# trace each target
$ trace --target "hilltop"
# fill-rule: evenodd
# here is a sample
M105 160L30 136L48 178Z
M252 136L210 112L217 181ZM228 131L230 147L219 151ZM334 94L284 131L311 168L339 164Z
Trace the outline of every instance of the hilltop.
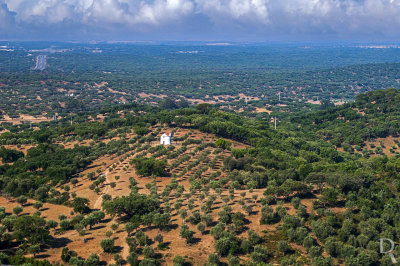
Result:
M0 135L1 151L0 180L3 234L2 239L3 251L47 260L53 263L87 264L100 262L119 265L124 261L132 265L185 264L201 265L217 263L242 264L269 263L287 265L328 265L332 264L369 265L386 262L387 257L380 257L376 249L380 235L397 236L396 225L399 189L397 178L398 157L394 156L361 156L342 148L346 145L362 145L379 137L397 137L397 130L385 135L378 135L396 122L398 90L386 90L359 95L355 102L304 114L288 114L275 129L269 118L250 118L231 111L227 112L207 104L200 104L195 107L166 110L145 105L129 104L74 116L72 125L69 118L41 122L32 128L24 124L8 125L5 132ZM172 145L160 145L160 136L167 131L172 133ZM30 232L21 224L35 225L38 231ZM361 142L350 142L359 132ZM370 138L364 137L369 124ZM373 125L384 128L378 131Z

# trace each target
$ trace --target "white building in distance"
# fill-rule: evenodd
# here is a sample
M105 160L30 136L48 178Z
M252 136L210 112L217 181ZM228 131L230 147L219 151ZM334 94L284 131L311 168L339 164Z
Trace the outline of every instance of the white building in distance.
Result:
M172 133L164 133L160 138L160 144L163 145L170 145L172 141Z

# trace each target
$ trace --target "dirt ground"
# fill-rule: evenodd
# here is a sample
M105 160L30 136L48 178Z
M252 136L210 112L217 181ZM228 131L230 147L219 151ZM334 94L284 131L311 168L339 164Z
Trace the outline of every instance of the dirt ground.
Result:
M152 182L152 178L138 176L130 162L138 154L137 150L118 156L105 155L97 159L86 169L82 172L76 185L69 184L70 192L74 192L77 196L89 199L91 208L101 210L102 195L108 194L113 198L130 194L129 178L133 177L138 182L139 193L147 194L151 193L145 186ZM203 265L207 262L209 254L214 252L215 239L209 234L210 226L203 235L197 229L195 225L185 222L177 210L172 209L172 225L170 229L162 231L153 227L140 227L151 240L159 233L163 234L164 241L167 245L167 249L161 250L157 248L157 243L152 244L157 253L162 254L163 265L172 265L173 258L177 255L185 256L195 265ZM39 258L43 258L55 263L62 263L60 257L62 249L66 247L77 252L80 257L87 258L90 254L95 253L99 255L100 259L109 263L113 263L113 256L103 252L100 246L101 240L106 239L106 231L112 231L111 226L114 222L120 225L112 235L119 253L126 259L129 254L129 248L125 241L128 235L125 229L125 224L114 218L107 216L102 222L86 232L85 236L81 237L75 229L62 232L57 228L51 232L55 239L51 247L38 255ZM174 163L185 155L190 155L190 159L183 162L170 172L176 175L176 181L185 188L185 193L189 191L190 185L189 178L197 170L207 165L204 161L199 162L190 170L185 173L183 171L203 154L207 153L210 160L217 158L215 166L202 173L202 177L208 177L212 174L222 170L223 159L231 154L228 150L217 153L215 148L208 147L201 151L195 152L197 144L191 144L184 153L173 159L168 159L168 164ZM244 212L248 223L245 227L252 229L262 236L268 233L275 233L278 225L260 225L262 189L255 189L251 192L244 190L237 190L233 201L228 203L234 212ZM72 218L71 207L49 204L45 203L41 211L43 216L46 220L53 219L57 221L60 214L64 214ZM199 131L179 128L173 133L175 138L187 136L187 139L201 139L203 143L214 142L218 138L214 135L203 133ZM228 187L223 187L221 196L211 188L210 195L217 195L210 214L216 223L218 215L225 203L222 199L228 195ZM187 244L185 240L179 236L180 226L184 223L188 224L190 229L195 232L195 243ZM93 181L86 176L91 172L95 172L96 176L104 175L106 181L99 187L101 192L97 193L89 188ZM194 208L189 210L188 199L181 197L183 200L181 209L188 209L188 217L195 211L201 211L202 201L197 193L194 197ZM157 190L160 194L171 181L172 177L156 177ZM0 205L6 207L7 211L11 212L13 207L19 204L0 197ZM249 204L255 204L251 215L246 214L241 206L240 199ZM32 206L33 200L29 200L29 204L24 208L24 213L32 214L35 210ZM69 148L75 145L88 145L88 141L66 143L64 147ZM283 203L289 214L295 213L293 206L289 203ZM232 147L241 148L249 147L248 145L234 141ZM173 191L169 202L173 208L176 201ZM302 202L309 210L312 205L311 201L303 200ZM176 151L181 147L182 141L173 142ZM164 132L171 132L174 128L163 128L159 136ZM159 145L159 140L150 143L150 148ZM247 232L243 232L239 237L247 238ZM245 198L241 196L240 192L246 192ZM128 139L132 138L135 134L128 134ZM115 187L111 187L111 182L115 182ZM302 247L292 247L300 250ZM151 155L147 149L147 156ZM227 175L222 173L221 178ZM159 159L166 158L162 155ZM25 152L28 147L24 147ZM56 188L61 191L60 187Z
M10 123L14 125L25 123L31 123L29 122L36 123L37 123L45 121L51 121L51 118L48 118L43 115L37 116L33 116L21 114L19 118L12 118L5 114L3 119L0 119L0 124L3 123Z

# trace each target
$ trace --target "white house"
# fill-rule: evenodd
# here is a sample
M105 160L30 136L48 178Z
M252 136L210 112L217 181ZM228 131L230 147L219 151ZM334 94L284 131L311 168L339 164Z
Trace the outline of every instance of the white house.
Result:
M172 133L164 133L160 138L160 144L163 145L170 145L172 141Z

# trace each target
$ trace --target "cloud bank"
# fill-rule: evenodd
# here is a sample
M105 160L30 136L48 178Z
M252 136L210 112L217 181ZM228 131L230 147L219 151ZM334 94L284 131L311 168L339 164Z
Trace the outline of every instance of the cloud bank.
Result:
M193 40L213 39L218 40L289 40L328 39L351 40L363 39L368 40L393 40L400 34L400 0L0 0L0 38L12 37L22 39L73 39L77 40L98 39L109 39L132 40L138 39Z

